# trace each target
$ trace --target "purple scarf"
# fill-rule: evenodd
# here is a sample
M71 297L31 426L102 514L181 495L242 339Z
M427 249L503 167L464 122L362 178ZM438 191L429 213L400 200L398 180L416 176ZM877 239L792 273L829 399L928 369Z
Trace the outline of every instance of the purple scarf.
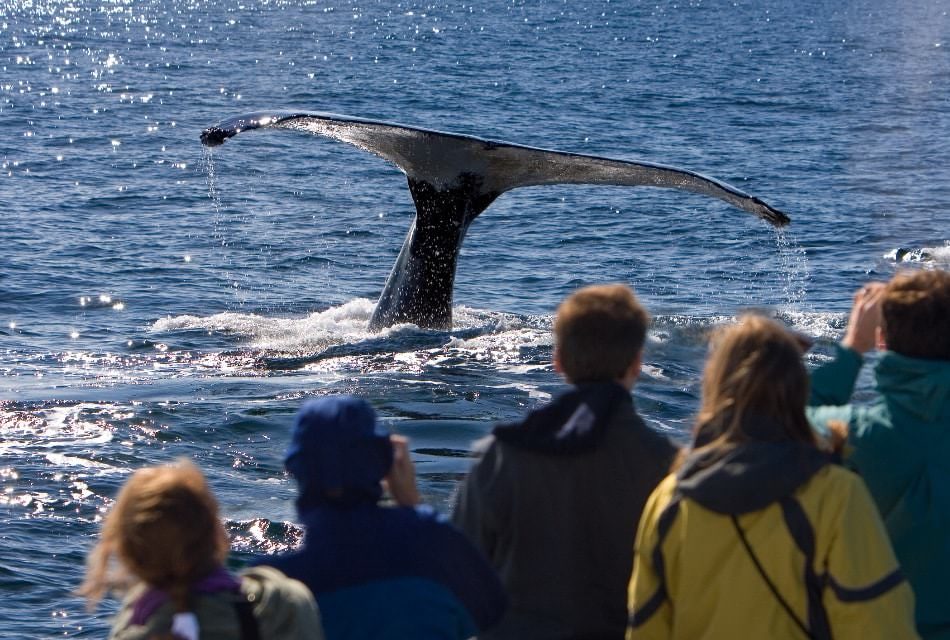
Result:
M223 567L219 567L205 577L191 585L190 593L199 594L209 594L221 591L230 591L236 593L240 591L240 581ZM134 605L131 623L135 625L144 625L149 618L171 598L165 591L155 588L149 588L142 596L137 599Z

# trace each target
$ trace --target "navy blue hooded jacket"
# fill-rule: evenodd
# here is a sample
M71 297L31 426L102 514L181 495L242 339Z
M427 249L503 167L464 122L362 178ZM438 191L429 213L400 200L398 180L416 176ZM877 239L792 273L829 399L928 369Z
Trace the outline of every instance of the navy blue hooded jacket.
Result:
M307 402L298 414L286 460L287 469L300 483L298 510L306 532L302 548L293 553L261 560L308 585L317 599L327 639L466 639L496 624L505 610L505 597L499 579L482 554L464 536L428 507L379 507L380 483L393 462L389 436L377 426L374 411L365 401L352 397L333 397Z

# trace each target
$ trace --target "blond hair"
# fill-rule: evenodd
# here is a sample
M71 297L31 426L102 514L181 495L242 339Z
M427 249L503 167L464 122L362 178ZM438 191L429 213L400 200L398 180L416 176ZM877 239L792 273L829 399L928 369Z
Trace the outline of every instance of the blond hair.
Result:
M565 376L573 383L603 382L622 378L643 349L650 317L629 287L621 284L586 286L564 300L558 308L554 329L558 358Z
M764 438L775 441L798 441L818 445L818 441L806 417L805 411L809 390L809 378L802 359L801 343L779 323L760 315L746 315L737 323L715 331L703 376L701 405L694 432L694 441L706 449L724 451L747 440ZM757 426L755 435L750 435L746 428L753 423Z
M183 460L173 465L140 469L131 475L119 493L114 506L106 517L99 542L89 555L86 577L78 591L94 606L109 589L127 587L131 582L140 581L169 593L177 611L187 611L188 591L192 583L204 577L225 562L229 549L229 541L218 512L218 505L199 469L189 461Z

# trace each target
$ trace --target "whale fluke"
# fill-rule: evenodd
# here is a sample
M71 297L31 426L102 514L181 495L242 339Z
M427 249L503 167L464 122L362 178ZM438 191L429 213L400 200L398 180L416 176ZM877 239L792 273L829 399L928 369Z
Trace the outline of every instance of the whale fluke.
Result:
M543 149L379 121L325 113L259 112L234 117L202 131L201 142L207 146L218 146L239 133L264 128L292 129L317 134L343 141L388 160L406 173L417 214L381 295L369 327L374 330L406 321L425 328L449 329L451 325L452 292L458 253L469 224L501 194L517 187L560 184L592 184L673 188L717 198L780 227L791 222L787 216L763 201L721 181L691 171L658 164L622 160Z

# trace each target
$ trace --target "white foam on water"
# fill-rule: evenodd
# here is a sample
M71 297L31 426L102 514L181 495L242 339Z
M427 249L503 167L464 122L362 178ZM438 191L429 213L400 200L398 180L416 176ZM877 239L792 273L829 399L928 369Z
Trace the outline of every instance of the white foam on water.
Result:
M789 327L815 339L837 340L842 337L847 322L848 314L844 313L824 312L801 312L787 311L782 313L781 318Z
M9 459L15 466L0 469L0 504L29 510L36 514L93 497L93 493L80 477L126 473L129 469L86 457L87 452L101 451L114 437L111 421L130 417L128 408L110 404L78 403L73 405L26 409L14 408L12 403L0 403L0 456ZM38 490L32 485L26 486L17 482L19 475L17 468L34 467L40 460L55 472L50 479L51 487L60 487L54 492Z
M159 319L150 327L153 334L179 330L202 330L236 335L246 339L252 348L285 352L317 352L333 345L355 342L380 334L372 334L366 328L376 304L366 299L360 298L335 307L300 318L269 317L260 315L228 312L205 316L183 315ZM403 325L387 329L389 333L405 329Z
M87 403L79 403L71 406L58 406L29 411L11 409L0 405L0 455L11 455L34 452L38 449L70 449L85 446L106 444L114 438L112 430L106 420L121 419L126 412L114 405Z
M642 366L642 373L645 375L657 380L670 380L671 378L665 374L663 369L660 367L644 363Z
M358 298L337 306L302 317L272 317L256 314L228 312L205 316L186 315L165 317L154 322L150 328L150 333L159 334L175 331L196 330L234 335L246 341L244 345L256 350L284 353L309 354L317 353L335 345L356 343L367 340L416 334L426 331L412 324L398 324L375 333L367 329L376 304L366 298ZM487 333L473 338L448 337L447 344L448 348L467 349L507 349L544 342L546 332L525 326L525 322L516 315L483 311L461 306L453 310L454 330L484 329Z
M946 241L943 246L927 247L923 247L912 249L896 248L884 254L883 258L899 264L912 264L927 268L945 268L950 267L950 241Z

